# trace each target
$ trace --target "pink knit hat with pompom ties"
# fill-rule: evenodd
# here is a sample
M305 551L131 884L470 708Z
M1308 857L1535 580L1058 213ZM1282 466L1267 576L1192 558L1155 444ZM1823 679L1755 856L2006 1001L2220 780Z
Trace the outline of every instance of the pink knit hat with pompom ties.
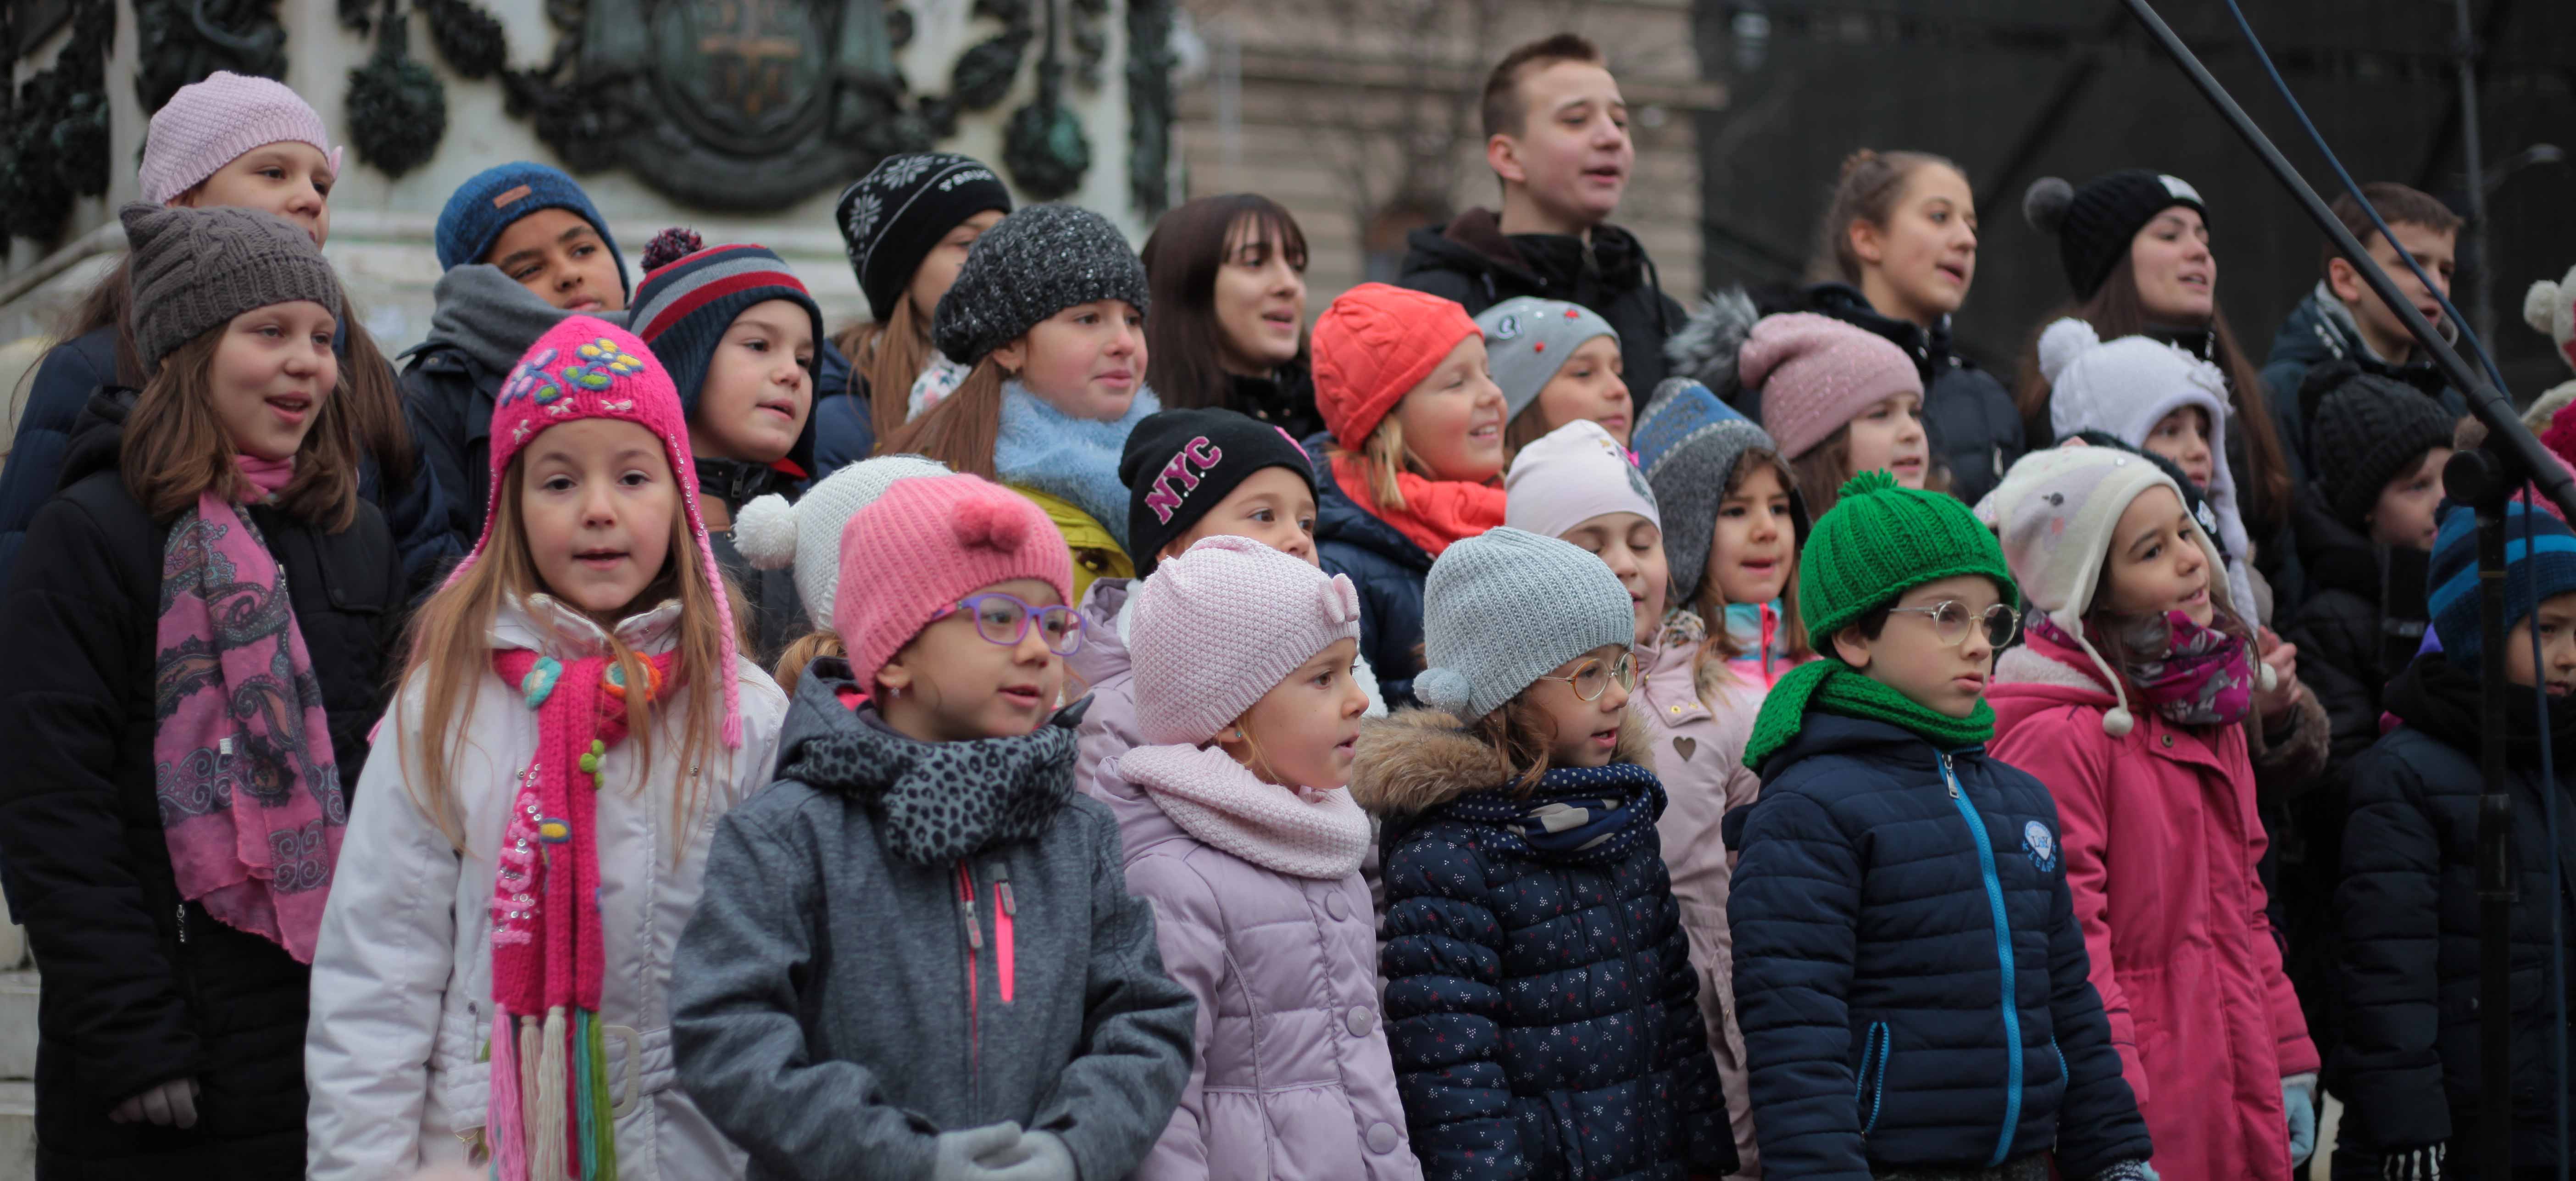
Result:
M728 748L740 748L742 733L738 698L734 617L724 589L725 583L700 512L694 463L685 416L668 372L637 336L596 317L573 316L556 325L531 346L500 388L490 429L490 491L486 504L499 501L507 468L535 437L552 426L587 419L621 420L641 425L662 441L703 570L713 590L720 629L724 709L723 740ZM494 514L487 514L485 529L472 552L448 575L447 584L455 584L491 545Z
M855 684L873 695L877 671L944 609L981 588L1025 577L1047 583L1067 606L1072 604L1071 556L1062 536L1042 510L1026 498L977 476L958 474L896 480L877 500L850 516L841 533L840 579L832 612L834 626L846 647Z
M1813 312L1767 316L1755 324L1739 356L1738 370L1745 387L1761 389L1762 426L1776 439L1783 457L1794 460L1824 443L1836 431L1884 399L1902 393L1923 394L1923 383L1913 360L1896 344L1867 330Z

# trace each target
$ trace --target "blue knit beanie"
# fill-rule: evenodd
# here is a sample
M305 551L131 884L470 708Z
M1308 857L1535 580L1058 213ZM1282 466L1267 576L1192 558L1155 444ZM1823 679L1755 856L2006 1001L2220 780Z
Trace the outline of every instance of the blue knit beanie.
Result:
M435 225L435 246L442 270L482 261L500 235L515 221L540 210L558 208L571 211L591 224L616 262L622 290L631 294L632 286L625 263L608 226L579 184L559 169L533 162L521 161L494 166L465 181L450 196Z
M2478 616L2475 513L2464 506L2445 506L2428 570L2428 604L2443 653L2456 664L2469 669L2478 669L2483 642ZM2541 601L2576 590L2576 534L2553 513L2510 501L2505 526L2507 542L2506 626L2508 630L2531 616Z

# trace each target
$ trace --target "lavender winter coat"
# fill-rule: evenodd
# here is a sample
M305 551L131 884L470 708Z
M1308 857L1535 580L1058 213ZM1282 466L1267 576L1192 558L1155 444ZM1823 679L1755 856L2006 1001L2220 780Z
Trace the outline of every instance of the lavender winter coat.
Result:
M1411 1151L1379 1003L1374 913L1358 872L1333 880L1296 877L1256 865L1186 833L1153 799L1121 776L1112 755L1085 788L1114 812L1122 834L1129 891L1151 903L1165 971L1196 998L1195 1061L1177 1111L1133 1181L1264 1179L1274 1181L1421 1181L1423 1171Z

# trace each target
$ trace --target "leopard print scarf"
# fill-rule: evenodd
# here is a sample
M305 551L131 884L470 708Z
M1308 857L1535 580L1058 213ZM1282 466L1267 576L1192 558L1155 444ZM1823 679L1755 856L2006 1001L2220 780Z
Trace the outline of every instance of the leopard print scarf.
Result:
M940 743L921 742L891 731L876 716L873 704L843 705L837 691L851 684L845 661L818 661L798 686L796 709L824 712L823 733L805 735L783 759L778 774L821 790L853 796L879 815L885 846L896 857L918 864L944 864L1007 843L1032 840L1045 832L1073 794L1079 705L1059 711L1053 720L1026 736Z

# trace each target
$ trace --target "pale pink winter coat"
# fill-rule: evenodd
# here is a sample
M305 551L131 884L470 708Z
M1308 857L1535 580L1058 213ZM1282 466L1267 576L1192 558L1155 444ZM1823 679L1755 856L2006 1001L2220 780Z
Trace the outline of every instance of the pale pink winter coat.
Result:
M1271 870L1205 843L1173 821L1151 797L1121 776L1113 755L1092 779L1091 791L1111 808L1122 828L1129 890L1152 905L1164 970L1198 1000L1191 1076L1164 1135L1135 1173L1133 1181L1420 1181L1423 1172L1411 1150L1380 1007L1375 917L1367 888L1356 870L1333 880L1301 877Z
M2266 848L2243 726L2180 727L2141 705L2131 734L2111 738L2100 722L2115 700L2087 657L2032 634L2025 646L2001 656L1988 697L1998 717L1991 755L2031 773L2047 785L2062 815L2061 845L2077 916L2086 934L2092 984L2100 992L2124 1071L2153 1135L2156 1170L2166 1178L2215 1181L2285 1176L2290 1164L2281 1079L2320 1068L2268 922L2257 866Z

